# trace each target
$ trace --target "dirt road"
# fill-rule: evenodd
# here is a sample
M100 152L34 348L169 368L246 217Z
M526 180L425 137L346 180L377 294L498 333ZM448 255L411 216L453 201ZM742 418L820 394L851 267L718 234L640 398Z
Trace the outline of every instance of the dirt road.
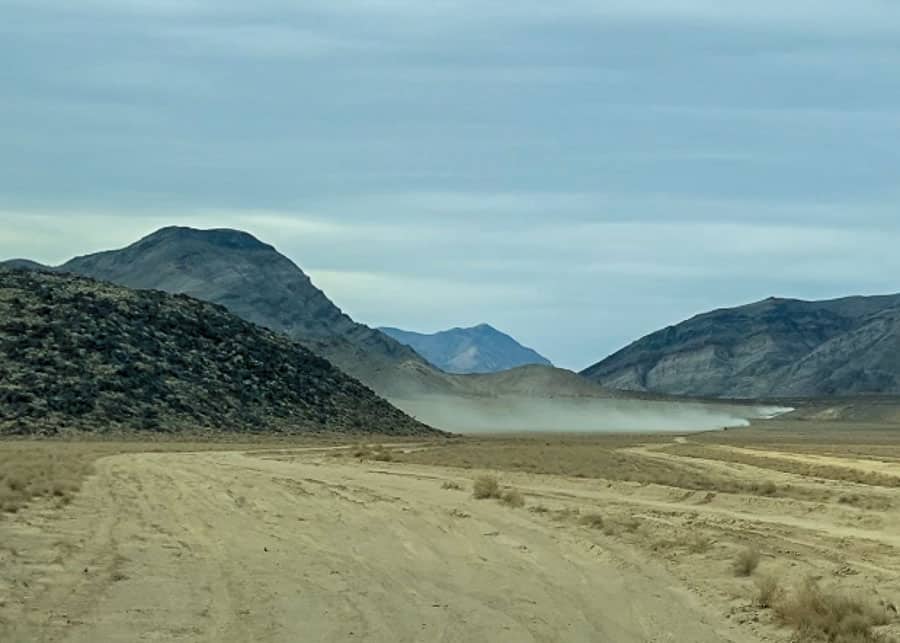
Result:
M581 530L561 526L527 511L473 499L470 492L441 488L448 479L470 486L464 472L395 464L349 463L312 450L307 455L280 459L277 455L229 453L123 455L104 459L77 499L59 515L35 511L0 527L7 552L0 559L7 574L0 582L0 641L103 641L469 641L714 642L759 640L708 606L657 563L599 545Z

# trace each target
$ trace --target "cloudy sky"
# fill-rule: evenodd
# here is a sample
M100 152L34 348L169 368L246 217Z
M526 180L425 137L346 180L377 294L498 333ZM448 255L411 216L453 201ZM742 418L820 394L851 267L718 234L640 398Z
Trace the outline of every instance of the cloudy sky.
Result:
M761 0L739 3L720 0L304 0L0 0L0 257L25 256L53 264L79 254L126 244L164 224L243 228L274 244L307 271L339 305L360 321L426 331L487 321L515 335L564 367L582 368L643 334L701 311L776 295L810 298L900 291L900 7L896 0Z

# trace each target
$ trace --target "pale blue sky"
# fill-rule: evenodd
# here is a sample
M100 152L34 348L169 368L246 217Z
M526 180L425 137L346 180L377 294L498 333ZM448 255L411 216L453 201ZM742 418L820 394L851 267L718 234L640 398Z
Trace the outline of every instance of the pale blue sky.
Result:
M0 0L0 255L59 262L73 255L123 245L161 225L233 226L249 230L288 254L342 307L362 322L426 331L487 321L570 368L583 368L640 335L709 308L737 304L774 294L811 298L900 289L900 2L807 0L731 3L718 0L499 1L323 0Z

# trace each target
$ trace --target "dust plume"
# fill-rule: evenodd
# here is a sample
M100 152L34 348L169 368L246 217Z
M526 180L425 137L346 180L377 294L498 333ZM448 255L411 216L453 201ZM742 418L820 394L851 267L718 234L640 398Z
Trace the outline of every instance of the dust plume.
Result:
M536 431L559 432L671 432L699 431L731 427L748 426L751 419L770 417L789 411L785 408L682 402L584 398L536 398L513 396L476 398L435 395L424 395L409 399L391 399L392 403L416 418L439 429L460 433L482 433Z

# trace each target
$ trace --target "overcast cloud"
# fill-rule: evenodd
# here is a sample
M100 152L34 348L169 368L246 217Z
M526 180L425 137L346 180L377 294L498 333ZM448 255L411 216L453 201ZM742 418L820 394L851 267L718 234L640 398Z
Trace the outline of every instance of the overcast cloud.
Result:
M641 335L706 309L777 295L811 298L900 290L900 4L892 0L728 3L720 0L492 1L330 0L0 0L0 257L23 256L55 264L77 254L124 245L164 224L244 228L288 253L344 309L360 321L426 331L487 321L507 331L563 366L581 369Z

